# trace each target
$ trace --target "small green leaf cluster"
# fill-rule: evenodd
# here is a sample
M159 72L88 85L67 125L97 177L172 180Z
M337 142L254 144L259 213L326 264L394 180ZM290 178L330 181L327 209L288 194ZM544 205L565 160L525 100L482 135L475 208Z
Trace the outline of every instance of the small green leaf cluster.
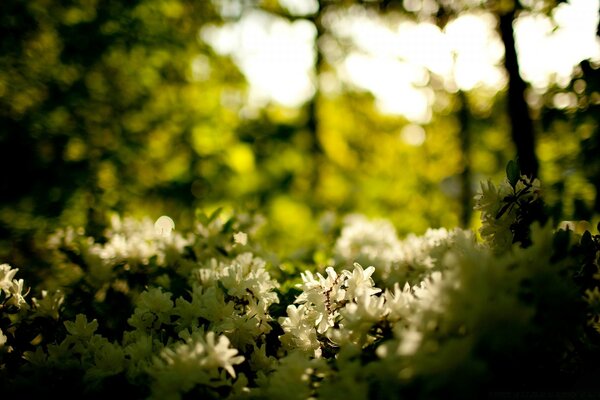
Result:
M536 222L545 224L548 219L548 215L541 197L541 185L539 179L533 179L521 174L517 162L510 161L506 167L507 178L496 187L491 181L481 182L481 191L476 197L475 210L480 211L482 226L479 231L483 239L499 254L508 250L513 243L519 243L523 248L531 245L530 230L531 225Z

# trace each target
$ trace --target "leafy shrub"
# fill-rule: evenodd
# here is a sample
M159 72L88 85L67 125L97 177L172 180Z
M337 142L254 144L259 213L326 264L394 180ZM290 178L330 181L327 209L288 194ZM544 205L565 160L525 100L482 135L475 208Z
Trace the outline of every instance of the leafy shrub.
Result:
M52 269L45 272L42 287L27 289L16 268L0 265L0 373L4 395L34 396L49 393L74 393L92 398L116 393L134 398L163 398L298 399L482 398L494 393L546 390L577 392L600 388L587 386L586 374L596 366L600 328L600 235L554 227L546 216L539 182L520 175L514 162L507 167L507 179L498 185L483 182L474 207L481 213L480 239L475 231L430 229L424 235L399 238L390 222L352 215L344 220L337 239L320 258L327 261L300 273L265 250L267 244L252 241L257 222L250 215L198 214L194 230L178 233L169 217L140 221L114 216L103 237L87 237L82 228L66 228L49 237L47 246L53 253Z

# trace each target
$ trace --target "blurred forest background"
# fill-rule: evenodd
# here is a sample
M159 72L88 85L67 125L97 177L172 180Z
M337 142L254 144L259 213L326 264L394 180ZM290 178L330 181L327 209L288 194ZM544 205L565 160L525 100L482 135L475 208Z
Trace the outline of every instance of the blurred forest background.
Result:
M390 219L402 234L423 232L429 227L478 226L470 202L482 179L501 179L507 161L518 156L525 172L541 177L547 202L557 220L594 220L600 213L600 117L598 1L594 0L402 0L1 0L0 5L0 260L22 268L42 257L43 237L57 227L82 226L91 234L105 228L108 212L156 219L165 213L173 218L179 230L191 226L196 208L210 212L218 207L264 214L263 237L282 251L314 247L320 230L327 229L338 216L353 212Z

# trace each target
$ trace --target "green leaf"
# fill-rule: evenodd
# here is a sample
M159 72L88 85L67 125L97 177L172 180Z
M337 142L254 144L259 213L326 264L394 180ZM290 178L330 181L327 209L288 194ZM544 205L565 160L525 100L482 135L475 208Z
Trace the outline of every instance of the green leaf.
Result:
M209 223L210 222L208 217L202 210L198 209L196 209L195 212L195 216L197 221L201 223L202 225L207 226Z
M232 217L227 220L223 226L222 231L224 233L228 233L232 231L235 222L235 218Z
M573 231L565 230L559 230L554 234L553 241L553 246L554 254L553 252L553 261L564 259L568 256L570 240L571 235Z
M593 241L592 236L590 232L586 230L583 234L581 238L581 245L585 247L592 247L593 245Z
M513 203L509 203L507 204L506 204L501 208L496 216L496 219L500 219L509 208L512 204Z
M509 182L512 187L515 188L518 181L520 177L520 169L518 163L512 160L510 160L507 165L506 170L506 174Z
M87 321L87 317L83 314L77 314L75 322L69 321L65 321L64 324L69 334L75 336L79 336L85 338L91 338L94 333L98 327L98 323L96 319L94 319L90 322Z
M223 208L222 207L218 207L217 209L212 212L208 219L210 223L211 222L214 221L219 215L222 212Z

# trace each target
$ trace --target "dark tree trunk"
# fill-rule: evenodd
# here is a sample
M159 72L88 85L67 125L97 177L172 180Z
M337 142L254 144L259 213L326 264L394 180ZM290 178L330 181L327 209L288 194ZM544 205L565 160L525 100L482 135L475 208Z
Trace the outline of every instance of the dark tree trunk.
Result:
M325 32L325 28L322 22L322 18L328 5L329 1L325 0L318 0L318 9L313 15L303 16L299 16L291 15L277 7L266 9L274 14L286 19L290 22L300 20L312 22L317 32L314 44L315 48L315 59L314 63L315 83L315 92L311 99L304 106L306 117L303 128L309 131L311 139L310 149L312 158L314 161L310 178L312 188L315 188L319 179L319 165L323 157L324 150L323 150L319 136L320 127L319 124L319 103L320 97L319 78L324 69L325 61L319 43Z
M319 127L318 104L320 95L319 78L322 72L324 64L324 58L320 46L320 42L324 34L324 28L321 20L325 7L322 0L319 0L319 10L309 19L315 26L317 33L315 40L315 61L314 65L315 79L315 93L307 105L307 111L308 115L307 120L307 127L311 133L313 140L312 147L312 151L317 154L322 153L319 136Z
M458 115L460 123L460 131L459 136L463 168L460 175L461 185L461 202L462 206L460 219L461 225L465 228L469 227L472 213L472 199L473 195L471 187L471 167L470 150L471 146L470 119L469 105L465 94L461 89L458 93L461 105Z
M319 79L323 71L325 60L320 45L322 38L325 33L325 29L322 22L322 18L326 7L323 1L319 0L319 9L309 20L313 23L316 29L317 33L314 44L315 48L314 72L315 80L315 93L306 106L307 118L306 123L306 127L311 136L311 155L313 160L312 171L310 175L310 181L312 190L316 190L320 177L320 168L324 158L324 151L322 146L320 137L319 110L319 105L321 93Z
M509 79L508 88L508 105L512 139L516 147L517 155L522 173L529 176L536 177L538 173L539 166L535 151L535 145L533 124L529 113L529 109L525 99L525 93L526 85L519 73L519 67L514 38L513 23L515 16L515 11L513 11L500 15L500 31L505 50L505 54L504 65L508 74Z

